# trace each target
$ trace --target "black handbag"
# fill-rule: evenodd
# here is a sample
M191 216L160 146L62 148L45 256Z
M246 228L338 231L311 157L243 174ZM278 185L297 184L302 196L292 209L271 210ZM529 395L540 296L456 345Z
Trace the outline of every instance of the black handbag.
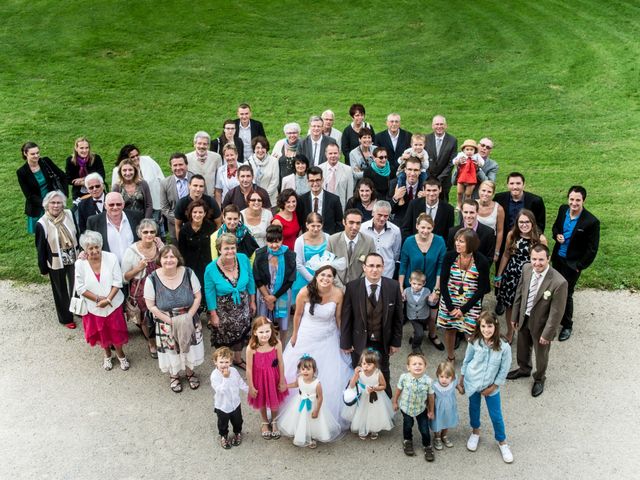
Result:
M66 183L56 173L51 167L47 161L43 159L42 166L43 172L49 181L49 183L54 190L61 191L66 195L67 191L67 187Z

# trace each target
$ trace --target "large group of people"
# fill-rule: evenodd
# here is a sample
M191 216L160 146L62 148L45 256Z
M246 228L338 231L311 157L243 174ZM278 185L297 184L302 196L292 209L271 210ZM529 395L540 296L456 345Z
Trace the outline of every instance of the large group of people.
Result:
M454 389L468 395L472 430L466 448L475 452L479 438L481 396L485 397L503 459L512 462L500 409L500 387L506 380L533 375L532 396L543 393L551 340L567 341L573 333L573 294L581 273L597 256L600 221L584 207L587 189L576 184L568 189L567 203L560 206L550 237L555 243L551 254L545 234L546 213L544 199L526 190L525 175L514 171L506 176L507 191L497 193L498 167L491 138L459 140L448 132L446 117L434 115L430 134L412 133L402 129L398 113L388 114L385 129L377 133L365 119L365 106L355 103L348 110L353 121L341 132L335 128L333 111L311 116L306 137L297 122L287 122L272 151L262 123L254 119L249 104L240 104L237 119L223 121L223 132L215 138L203 130L193 135L193 152L170 154L167 177L157 163L131 143L120 148L108 188L104 162L84 136L77 139L63 171L31 141L22 146L23 165L16 173L24 196L28 233L34 233L40 272L50 279L58 321L67 328L76 329L74 314L80 315L87 343L103 348L103 369L113 369L112 348L123 371L131 368L123 349L129 339L125 317L140 327L150 355L169 376L169 388L176 393L183 391L182 373L191 390L201 385L195 369L204 362L203 327L209 328L215 366L211 376L222 448L241 444L242 430L239 390L248 391L250 405L261 412L261 436L268 440L291 435L295 444L314 448L317 441L333 441L349 428L365 440L393 427L394 409L403 412L403 452L414 456L411 429L416 419L427 461L434 461L433 450L453 446L446 432L458 423ZM412 325L407 372L394 383L390 374L390 357L400 350L404 322ZM427 376L423 345L425 337L436 350L446 353L433 381ZM467 348L458 379L455 372L457 347L466 339ZM510 371L510 344L517 335L517 369ZM495 313L483 302L494 286L496 301ZM456 202L449 204L449 192L455 184ZM237 369L246 371L246 385Z

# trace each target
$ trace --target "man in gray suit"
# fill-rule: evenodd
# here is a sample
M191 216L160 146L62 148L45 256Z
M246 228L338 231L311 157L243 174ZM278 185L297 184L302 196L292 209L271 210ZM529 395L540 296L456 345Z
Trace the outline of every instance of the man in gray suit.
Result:
M429 172L429 177L438 179L441 183L442 189L440 200L448 204L448 197L451 186L451 177L452 161L458 152L457 143L457 138L446 132L448 125L445 117L441 115L437 115L433 117L432 124L433 133L427 135L425 148L430 157Z
M175 216L174 212L177 201L189 194L189 188L188 184L191 177L192 173L187 170L187 157L182 153L173 153L170 158L170 165L172 174L164 179L161 183L160 195L161 201L161 212L168 226L171 244L177 244L176 230L175 225Z
M325 153L327 145L332 144L337 145L336 141L331 137L323 135L323 121L321 117L317 116L311 116L309 123L309 134L301 142L299 154L300 153L304 155L309 159L309 166L318 166L327 161L326 153Z
M337 275L335 281L336 285L344 290L346 284L362 277L364 259L368 254L376 252L375 245L372 239L366 235L360 234L360 230L362 222L362 213L356 209L348 209L345 213L343 222L345 228L344 232L339 232L330 236L328 241L327 250L333 253L338 257L344 258L347 263L346 268L342 269L337 269Z
M561 274L550 266L550 255L548 247L542 244L538 244L531 248L531 263L524 265L520 281L517 288L513 308L513 325L518 330L517 349L517 356L518 368L508 373L507 378L511 380L530 376L532 368L531 361L531 354L532 348L535 353L536 361L536 370L533 375L534 381L531 393L534 398L543 393L551 340L557 335L564 312L567 297L568 287L567 282Z

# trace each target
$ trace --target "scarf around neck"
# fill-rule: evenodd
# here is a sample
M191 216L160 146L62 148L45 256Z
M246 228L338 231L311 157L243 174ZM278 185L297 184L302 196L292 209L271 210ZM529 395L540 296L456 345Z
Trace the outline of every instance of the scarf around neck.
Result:
M384 177L388 177L390 174L390 166L388 161L383 168L378 167L374 160L370 165L373 171L377 173L379 175Z

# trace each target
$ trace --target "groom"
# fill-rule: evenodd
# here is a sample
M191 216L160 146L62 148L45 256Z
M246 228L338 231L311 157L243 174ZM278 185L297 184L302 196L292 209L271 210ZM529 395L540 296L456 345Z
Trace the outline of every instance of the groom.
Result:
M361 353L368 348L376 349L381 357L379 366L387 384L385 390L391 399L389 356L400 350L402 336L403 307L400 287L397 281L382 276L384 265L383 257L376 253L369 253L365 258L365 262L363 267L364 277L352 281L347 284L344 296L341 319L341 333L340 346L343 351L352 355L352 361L354 368L358 366Z

